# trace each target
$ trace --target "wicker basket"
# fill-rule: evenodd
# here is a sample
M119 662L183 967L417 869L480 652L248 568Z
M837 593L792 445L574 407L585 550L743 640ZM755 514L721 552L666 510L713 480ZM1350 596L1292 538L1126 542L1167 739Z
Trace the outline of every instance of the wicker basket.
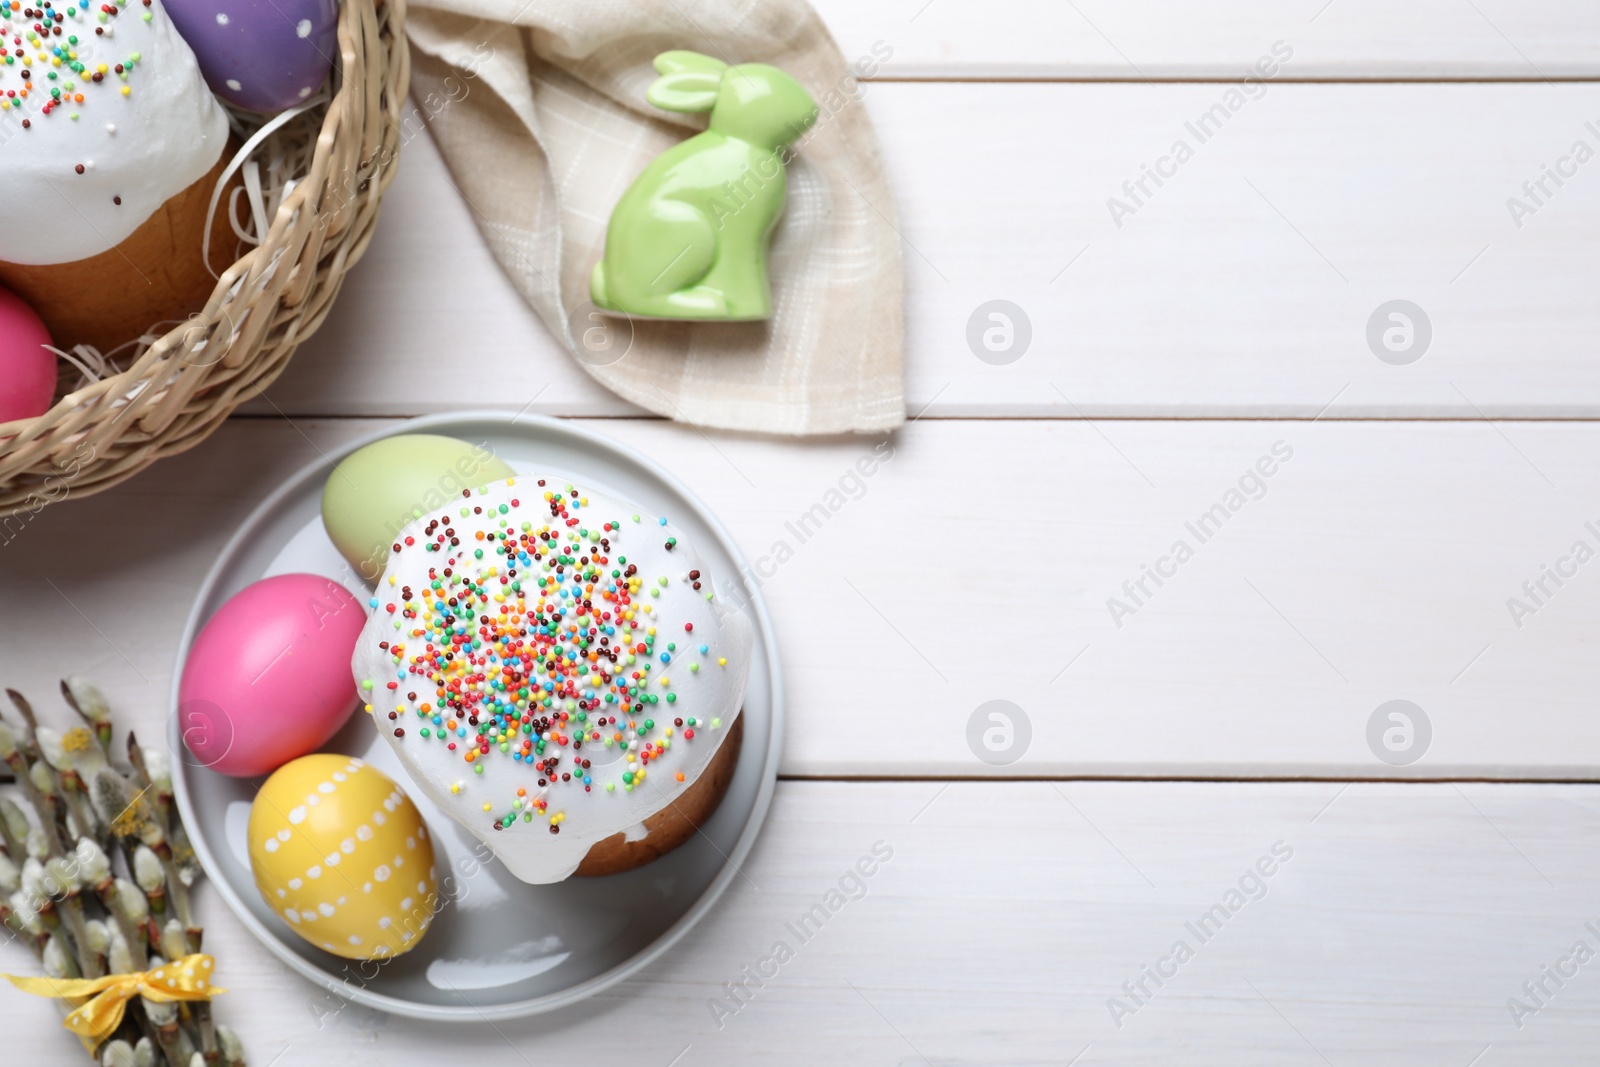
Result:
M404 0L345 0L337 29L342 62L335 93L325 108L308 171L282 202L260 242L222 274L203 311L154 342L125 369L66 395L39 418L0 424L0 517L34 513L53 501L95 493L122 481L156 460L194 446L214 431L237 405L261 393L281 373L297 346L318 328L330 308L346 272L360 259L373 233L381 197L391 181L402 132L399 117L409 84L409 54L404 36Z

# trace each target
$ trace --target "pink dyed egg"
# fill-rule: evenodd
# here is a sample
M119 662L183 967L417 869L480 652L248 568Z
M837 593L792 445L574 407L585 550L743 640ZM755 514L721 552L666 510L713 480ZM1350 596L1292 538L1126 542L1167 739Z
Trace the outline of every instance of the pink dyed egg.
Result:
M57 357L45 348L52 340L41 319L18 297L5 289L0 289L0 424L15 420L33 418L43 414L51 408L57 381Z
M355 642L365 622L365 612L357 600L338 583L317 574L287 574L256 581L232 597L204 625L189 651L180 684L178 713L189 759L236 778L258 776L320 748L342 727L358 703L350 668Z

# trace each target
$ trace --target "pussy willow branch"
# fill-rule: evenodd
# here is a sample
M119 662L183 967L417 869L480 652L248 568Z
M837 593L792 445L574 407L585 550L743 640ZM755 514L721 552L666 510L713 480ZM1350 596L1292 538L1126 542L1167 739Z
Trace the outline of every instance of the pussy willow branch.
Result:
M76 676L61 682L61 696L83 723L61 734L41 724L32 706L18 691L5 690L22 721L20 729L0 715L0 759L33 817L8 798L0 797L0 921L15 940L29 947L51 977L61 978L131 972L200 950L203 932L195 923L188 889L199 873L172 795L166 760L142 748L131 733L127 737L128 766L114 762L114 726L109 706L95 686ZM244 1067L243 1049L233 1031L214 1024L209 1000L160 1005L140 997L130 1003L122 1026L95 1050L97 1062L148 1062L154 1067L194 1067L195 1063Z

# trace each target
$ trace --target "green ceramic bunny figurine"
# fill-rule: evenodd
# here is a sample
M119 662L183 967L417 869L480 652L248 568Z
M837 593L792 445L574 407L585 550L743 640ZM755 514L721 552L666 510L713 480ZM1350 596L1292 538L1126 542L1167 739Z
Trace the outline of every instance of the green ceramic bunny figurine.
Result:
M610 219L604 256L591 275L591 298L597 307L636 316L672 319L738 321L766 319L772 313L766 256L770 235L786 198L785 149L815 123L819 109L799 82L775 67L758 63L730 66L714 58L677 49L657 55L653 65L662 76L648 89L647 100L664 110L710 113L709 129L664 152L646 168L622 196Z

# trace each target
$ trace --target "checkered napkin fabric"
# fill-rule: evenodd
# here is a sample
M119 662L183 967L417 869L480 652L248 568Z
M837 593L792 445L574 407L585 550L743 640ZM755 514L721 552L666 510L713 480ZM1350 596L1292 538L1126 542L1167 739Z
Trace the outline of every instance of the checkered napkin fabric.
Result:
M903 423L903 271L895 210L878 143L851 68L807 0L411 0L408 18L414 63L412 104L432 133L492 252L541 319L594 378L626 400L662 415L702 426L789 435L882 431ZM645 101L657 52L692 49L732 62L770 62L795 76L823 106L817 125L796 146L785 213L776 230L770 259L775 315L766 323L688 323L591 319L587 281L603 250L608 215L628 185L657 154L704 126L704 117L662 113Z

